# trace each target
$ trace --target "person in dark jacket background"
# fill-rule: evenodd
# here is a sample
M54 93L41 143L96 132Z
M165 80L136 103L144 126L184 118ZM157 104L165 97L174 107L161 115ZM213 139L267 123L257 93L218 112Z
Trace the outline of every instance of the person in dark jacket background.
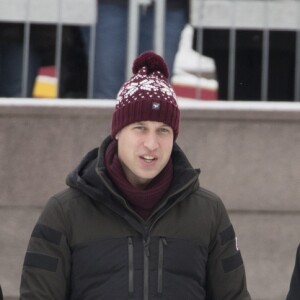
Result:
M286 300L296 300L300 299L300 245L299 243L297 251L295 264L291 280L290 285L290 287Z
M21 281L20 300L48 300L83 299L120 300L125 299L148 300L161 299L184 300L251 300L247 289L244 265L234 230L222 201L219 197L199 185L199 170L192 167L187 158L176 142L179 132L180 111L178 107L175 94L168 79L168 68L163 58L150 51L140 55L133 64L133 75L120 89L112 119L112 131L99 148L90 151L67 177L67 188L49 200L33 230L25 257Z
M0 300L3 300L3 295L1 285L0 286Z

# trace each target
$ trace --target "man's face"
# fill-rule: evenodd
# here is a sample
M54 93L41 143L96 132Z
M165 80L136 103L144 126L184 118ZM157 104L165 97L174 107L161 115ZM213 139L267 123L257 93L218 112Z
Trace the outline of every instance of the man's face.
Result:
M169 161L173 145L173 131L171 127L161 122L149 121L144 121L131 124L123 128L116 136L118 143L118 156L128 181L134 186L139 188L143 188L155 177L159 174Z

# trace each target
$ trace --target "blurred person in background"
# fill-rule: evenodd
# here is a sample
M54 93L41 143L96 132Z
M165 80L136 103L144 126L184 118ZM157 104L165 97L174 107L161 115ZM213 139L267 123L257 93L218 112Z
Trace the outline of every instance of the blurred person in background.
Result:
M300 245L299 243L297 251L295 264L291 280L290 285L290 287L286 300L299 300L300 298Z
M96 24L96 40L93 93L93 98L108 99L115 99L118 91L125 80L127 49L129 0L98 0L98 20ZM172 73L175 56L178 48L181 32L189 18L189 0L166 0L165 31L165 38L164 57L171 73ZM154 4L152 0L143 0L144 4L140 4L139 36L138 53L153 49L154 21ZM88 46L89 28L84 28L82 30L87 50Z
M3 295L1 285L0 286L0 300L3 300Z
M23 44L24 28L23 24L11 23L0 23L0 97L22 97L22 82L23 78L22 74L23 70L23 54L24 48ZM35 80L39 67L41 64L41 56L35 46L30 45L27 80L26 93L25 97L31 97ZM47 32L47 36L49 37L49 32Z
M26 75L27 84L25 96L23 94L23 74L24 58L23 54L24 50L24 24L18 23L8 23L0 22L0 97L32 97L34 86L40 67L45 66L55 66L56 31L57 31L56 25L34 24L30 25L29 57L28 64L28 71ZM81 35L78 28L74 26L64 26L63 32L62 55L60 75L60 86L59 97L64 98L79 98L86 97L87 78L87 67Z

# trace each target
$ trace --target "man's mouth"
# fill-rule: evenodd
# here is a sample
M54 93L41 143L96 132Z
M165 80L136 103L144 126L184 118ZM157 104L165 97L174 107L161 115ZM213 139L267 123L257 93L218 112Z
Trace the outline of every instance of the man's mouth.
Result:
M149 163L154 161L155 160L157 159L153 156L145 155L146 156L141 156L141 157L144 161Z

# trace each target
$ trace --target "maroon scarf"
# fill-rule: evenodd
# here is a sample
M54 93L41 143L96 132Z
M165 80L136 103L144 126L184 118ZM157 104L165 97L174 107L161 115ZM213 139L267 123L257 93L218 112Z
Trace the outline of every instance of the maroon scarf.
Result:
M150 215L153 209L156 205L161 199L168 189L171 183L173 176L173 166L171 158L165 167L149 184L144 190L140 190L132 186L128 181L122 168L121 162L119 161L117 153L117 142L113 141L107 148L105 155L105 163L109 176L121 192L122 194L131 206L142 218L146 220Z

